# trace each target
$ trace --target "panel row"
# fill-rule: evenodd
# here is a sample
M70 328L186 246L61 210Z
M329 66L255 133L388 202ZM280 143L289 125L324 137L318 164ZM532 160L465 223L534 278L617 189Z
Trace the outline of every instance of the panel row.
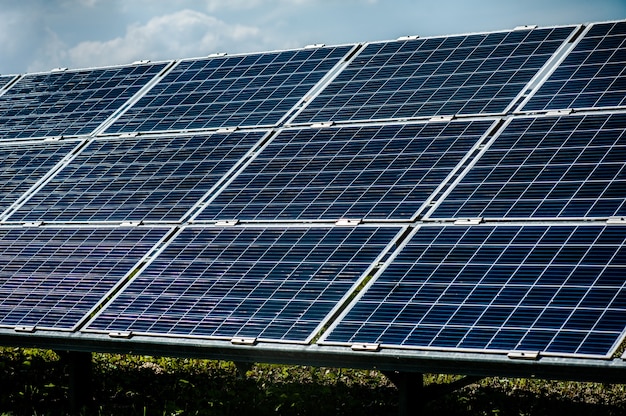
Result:
M349 45L198 59L182 60L170 68L167 63L145 63L116 67L67 71L61 70L23 76L0 96L0 140L58 136L87 135L103 129L105 133L157 132L228 127L270 127L286 122L299 123L395 120L418 117L503 114L515 110L521 98L526 98L523 111L539 111L572 108L615 108L626 104L625 63L626 21L591 25L535 94L531 94L538 77L562 50L567 49L577 30L574 26L519 30L372 43L361 46ZM319 84L334 70L340 71L328 85ZM15 77L3 75L0 79L0 89ZM290 121L295 109L300 112Z
M74 154L81 141L71 140L0 145L0 211L8 222L166 221L205 220L290 221L351 219L410 221L425 213L425 219L602 219L626 215L626 112L600 114L524 117L511 118L492 136L497 120L485 120L287 129L270 138L267 131L256 130L206 134L98 138L90 141ZM205 207L191 218L202 202ZM27 199L22 195L37 188Z
M325 226L189 226L183 228L155 255L171 229L155 227L0 227L0 326L25 330L73 330L155 337L196 338L211 340L250 339L254 341L309 343L324 327L395 247L405 229L388 226L327 227ZM545 355L608 357L618 348L626 328L626 227L622 225L482 225L467 226L453 225L424 225L416 228L326 332L320 342L329 345L373 344L385 348L408 348L501 353L538 352ZM95 310L106 301L106 306L92 317Z

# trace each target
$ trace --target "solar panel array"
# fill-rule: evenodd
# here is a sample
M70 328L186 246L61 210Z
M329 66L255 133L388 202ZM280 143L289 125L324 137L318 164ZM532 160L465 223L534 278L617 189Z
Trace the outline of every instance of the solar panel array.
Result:
M626 229L622 226L482 226L420 227L387 269L380 275L327 338L326 342L372 343L405 347L422 347L446 349L513 351L540 351L548 354L609 355L618 346L624 331L624 317L626 313L626 283L623 274L626 257Z
M349 127L317 129L285 130L268 145L203 211L198 218L202 220L228 219L253 220L336 220L342 218L383 219L403 220L412 218L424 202L465 157L467 153L486 133L494 121L475 121L425 124Z
M0 144L0 219L4 212L42 178L77 146L78 142L68 141L64 142L46 143L39 142L4 144Z
M183 61L164 77L162 81L110 127L107 131L112 133L199 129L204 128L253 126L271 126L279 122L346 54L353 46L328 47L229 57Z
M111 289L121 281L167 232L169 228L80 228L74 227L52 228L29 228L1 227L0 232L0 296L0 325L12 327L39 327L70 330L77 326Z
M346 297L399 231L399 227L267 228L186 228L149 267L122 292L87 328L96 330L223 338L230 340L237 337L290 341L305 341L312 338L342 298Z
M264 136L263 132L169 136L142 138L106 138L94 140L57 175L10 217L9 221L82 221L176 221L180 219Z
M432 218L471 218L475 217L504 218L602 218L626 215L626 130L626 113L612 114L597 114L513 119L431 215Z
M625 190L626 93L622 87L625 21L587 25L546 28L523 27L508 31L292 50L28 75L0 78L8 87L0 97L0 322L0 333L75 331L87 340L109 334L112 344L137 337L148 343L195 341L223 343L316 344L320 352L357 349L428 350L498 354L529 351L572 358L608 358L616 352L626 333Z
M23 76L0 97L0 139L8 139L89 134L100 125L152 79L165 67L165 63L156 63L99 69L70 71L57 71Z
M503 113L548 60L571 34L573 26L548 29L526 30L411 40L369 44L357 57L349 67L336 77L330 85L320 93L318 97L298 115L295 122L310 122L356 120L375 120L397 118L428 117L446 115Z
M587 33L567 56L563 62L524 107L524 110L530 110L563 109L568 108L577 109L626 106L626 22L617 22L593 25Z

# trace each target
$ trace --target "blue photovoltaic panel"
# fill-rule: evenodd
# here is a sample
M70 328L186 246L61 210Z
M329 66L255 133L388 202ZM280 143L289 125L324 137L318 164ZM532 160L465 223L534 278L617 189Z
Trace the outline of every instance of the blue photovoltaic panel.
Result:
M273 125L280 121L306 94L315 85L345 56L352 46L343 46L328 48L319 48L184 61L177 66L137 103L109 128L106 132L135 132L177 130L224 127Z
M28 326L69 330L75 327L102 299L148 252L166 233L168 229L158 228L9 228L1 227L0 232L0 325L9 327Z
M357 301L324 341L331 343L379 343L384 346L427 348L451 350L512 351L536 351L560 355L608 356L618 346L626 325L626 276L626 227L597 225L589 226L471 226L421 227L399 254Z
M0 97L0 139L88 134L93 131L162 70L165 63L72 71L53 72L27 75L23 77Z
M87 330L110 331L127 331L157 335L197 336L207 338L228 339L239 337L295 342L305 342L312 337L329 315L401 230L399 227L249 228L230 227L226 228L187 228L139 275L88 325Z
M224 134L103 139L93 141L70 163L10 217L10 221L72 221L179 220L267 133L259 131L244 133L237 132Z
M295 119L296 123L331 121L364 120L417 117L429 117L440 115L503 113L518 95L555 52L572 33L573 27L554 28L443 37L369 44Z
M0 215L15 202L38 181L44 176L73 149L78 145L77 141L47 143L37 142L18 144L9 144L0 146Z
M515 119L505 129L471 169L443 200L430 218L467 218L474 217L497 218L572 218L626 216L626 114L612 114Z
M202 212L197 219L284 220L359 218L368 219L411 219L426 200L486 132L493 122L481 121L291 130L285 130L272 140L242 172Z
M523 108L526 111L577 108L593 108L622 106L626 105L626 21L612 23L594 24L586 34Z

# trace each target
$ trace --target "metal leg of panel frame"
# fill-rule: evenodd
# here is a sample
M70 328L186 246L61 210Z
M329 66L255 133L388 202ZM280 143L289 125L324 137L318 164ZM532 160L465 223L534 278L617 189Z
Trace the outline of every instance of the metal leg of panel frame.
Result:
M68 362L69 376L69 395L70 407L72 414L79 414L83 409L88 408L92 405L92 398L93 394L92 389L92 380L93 376L92 369L92 354L88 352L69 352L64 355Z
M234 362L235 365L237 370L237 378L240 379L245 379L246 377L246 373L250 370L252 369L253 365L252 363L244 362Z
M386 372L384 373L398 389L399 397L399 416L413 416L421 414L426 401L424 394L423 373L401 372Z

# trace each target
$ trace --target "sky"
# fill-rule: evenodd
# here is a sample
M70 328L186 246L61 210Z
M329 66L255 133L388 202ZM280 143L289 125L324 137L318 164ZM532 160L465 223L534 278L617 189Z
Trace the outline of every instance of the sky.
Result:
M0 75L47 71L57 67L82 68L125 64L140 60L160 61L204 56L217 52L239 53L291 49L318 43L330 45L394 39L408 35L433 36L510 29L520 25L550 26L626 19L626 0L343 0L339 1L325 0L0 0Z

